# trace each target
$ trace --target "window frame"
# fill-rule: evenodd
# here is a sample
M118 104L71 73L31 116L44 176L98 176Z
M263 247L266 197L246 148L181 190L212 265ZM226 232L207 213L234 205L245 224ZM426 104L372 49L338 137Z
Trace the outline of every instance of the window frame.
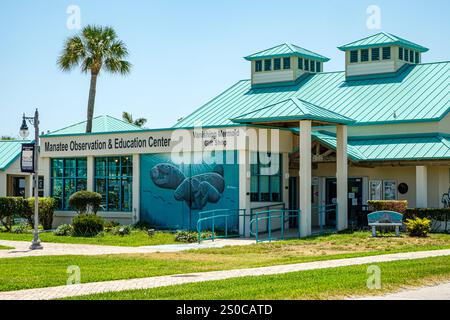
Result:
M399 47L399 60L404 60L404 51L403 47Z
M310 71L312 72L316 72L315 67L315 62L314 60L310 60Z
M255 72L262 72L263 70L263 64L262 60L256 60L255 63Z
M370 54L371 61L379 61L381 60L380 49L379 47L375 48L372 48ZM377 53L375 56L375 52Z
M281 58L274 58L273 61L273 71L278 71L282 69L282 63Z
M369 49L361 49L361 54L360 52L361 58L360 62L369 62Z
M67 200L73 193L84 190L88 189L87 183L88 179L87 174L87 157L72 157L68 158L52 158L50 161L50 195L57 199L54 192L55 182L62 182L62 189L57 209L59 211L72 211L69 205ZM62 176L54 176L54 163L57 161L62 161L62 167L60 168L62 171ZM70 181L73 183L73 188L74 192L67 196L66 191L66 182ZM75 161L75 167L70 167L65 164L69 161ZM68 175L66 173L66 169L70 169L74 170L74 174ZM84 188L79 188L79 182L83 180L85 181ZM84 174L80 176L80 168L84 169ZM85 166L80 166L79 164L82 160L85 164Z
M382 60L391 60L392 58L392 48L389 46L385 47L382 47ZM386 54L387 52L388 54L388 55Z
M97 182L101 180L104 181L105 197L103 200L101 211L106 212L122 212L131 213L133 209L133 155L125 155L123 156L115 156L95 157L94 162L94 191L99 193ZM118 208L110 208L109 199L109 188L112 181L119 183L119 192ZM130 197L128 203L129 209L124 209L124 202L123 198L124 190L124 183L128 183L128 187L131 188ZM118 159L119 167L119 175L111 175L109 164L111 159ZM97 163L101 161L106 161L104 175L99 175L97 169ZM128 165L124 166L123 163L123 158L128 158ZM128 174L124 175L124 168L127 168Z
M272 59L264 59L264 71L272 71Z
M298 68L299 70L303 70L304 66L304 59L300 57L299 56L297 63L298 61Z
M306 71L310 71L309 66L310 68L310 63L309 61L311 60L307 59L304 59L304 70Z
M250 189L250 202L260 202L277 203L283 201L283 178L282 174L283 170L282 167L283 153L273 153L274 155L278 155L279 169L277 174L271 175L260 175L260 169L265 165L260 163L260 156L261 152L254 152L256 155L256 163L250 163L251 168ZM262 182L261 184L262 177L268 180L268 191L269 199L263 199L261 189ZM272 192L272 180L275 180L277 177L279 181L279 192ZM252 192L252 181L255 176L256 178L256 192ZM274 201L274 194L278 194L278 201L276 198ZM267 152L268 156L272 156L272 154Z
M321 63L322 62L317 61L316 64L316 72L322 72Z
M350 50L349 53L349 63L358 63L359 61L359 50ZM356 59L356 60L354 59L355 57Z
M282 66L283 70L290 70L291 68L291 58L289 57L285 57L282 59L283 67ZM288 61L287 65L286 62L286 61Z

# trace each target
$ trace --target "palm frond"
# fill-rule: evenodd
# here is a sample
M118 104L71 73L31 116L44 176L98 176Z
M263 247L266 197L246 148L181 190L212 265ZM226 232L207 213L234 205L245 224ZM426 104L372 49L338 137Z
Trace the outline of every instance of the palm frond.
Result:
M119 73L123 75L129 74L132 66L130 62L113 58L109 58L105 60L104 65L105 69L110 72L113 73Z
M132 114L125 111L122 114L122 119L126 122L131 123L129 124L133 124L134 121L133 120Z
M137 127L141 127L147 123L147 119L143 118L139 118L134 121L134 125L139 126Z

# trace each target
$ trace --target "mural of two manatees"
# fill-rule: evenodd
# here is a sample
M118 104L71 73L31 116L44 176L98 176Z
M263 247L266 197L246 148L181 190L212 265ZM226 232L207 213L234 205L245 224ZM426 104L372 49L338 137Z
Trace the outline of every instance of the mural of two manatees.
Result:
M179 201L183 201L193 210L201 210L209 203L218 203L225 189L224 170L222 165L218 165L210 172L200 174L190 177L186 177L181 170L174 165L169 163L161 163L153 167L149 173L154 184L160 188L174 190L173 195L175 200Z

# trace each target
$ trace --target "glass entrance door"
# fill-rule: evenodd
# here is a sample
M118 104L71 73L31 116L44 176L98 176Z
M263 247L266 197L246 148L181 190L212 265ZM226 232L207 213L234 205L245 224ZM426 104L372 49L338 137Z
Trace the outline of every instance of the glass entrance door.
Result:
M359 218L361 215L363 204L363 178L348 178L348 216L349 226L355 224L359 225ZM326 194L325 198L326 202L326 205L335 205L337 202L337 187L336 178L326 178ZM325 221L326 225L331 226L336 226L336 212L332 210L326 217Z

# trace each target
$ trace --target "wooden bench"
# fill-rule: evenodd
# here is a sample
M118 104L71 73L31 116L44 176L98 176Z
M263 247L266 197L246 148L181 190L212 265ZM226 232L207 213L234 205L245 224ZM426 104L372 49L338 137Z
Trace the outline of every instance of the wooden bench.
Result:
M376 227L395 227L396 236L400 236L400 229L403 225L403 215L400 213L392 211L378 211L368 214L367 219L368 217L368 224L372 229L372 236L376 238Z

